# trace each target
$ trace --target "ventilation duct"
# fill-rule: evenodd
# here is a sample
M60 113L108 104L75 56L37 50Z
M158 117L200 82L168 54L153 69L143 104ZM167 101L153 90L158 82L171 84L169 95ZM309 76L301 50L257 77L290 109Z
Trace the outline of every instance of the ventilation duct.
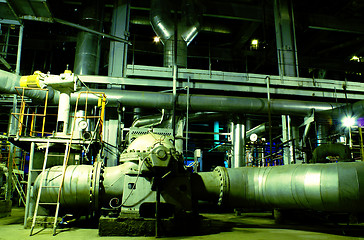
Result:
M173 1L163 0L151 0L151 10L150 14L151 24L156 34L160 37L162 42L164 45L164 66L169 67L173 66L175 52L173 47L177 46L176 65L180 67L187 67L187 47L192 41L198 33L200 28L200 24L198 20L198 12L195 5L192 0L186 0L182 1L182 16L180 21L175 25L172 15L171 17L171 10L173 7L171 3ZM174 29L176 25L178 29ZM177 32L177 36L175 36L175 32Z
M74 69L74 73L81 75L94 75L98 74L99 63L100 57L100 36L84 31L80 31L77 37L77 41L75 58ZM83 8L81 19L81 25L97 31L101 32L103 8L103 0L92 0L90 1L84 1L83 4L84 10Z
M364 206L362 203L364 200L364 163L353 162L353 163L302 164L257 168L248 167L229 169L217 167L214 172L198 173L197 179L193 180L194 193L197 199L209 201L214 201L221 205L237 208L264 208L271 209L275 208L284 209L307 209L319 211L338 212L364 212Z

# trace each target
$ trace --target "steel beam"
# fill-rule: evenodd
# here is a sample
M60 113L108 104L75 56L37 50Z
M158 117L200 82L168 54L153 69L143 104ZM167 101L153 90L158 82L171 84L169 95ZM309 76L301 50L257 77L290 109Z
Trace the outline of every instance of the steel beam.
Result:
M115 0L115 3L113 13L111 31L111 35L124 39L128 41L129 30L130 14L130 0ZM125 42L121 42L111 41L110 44L109 62L108 71L108 75L111 76L121 77L125 76L125 71L126 67L127 57L128 44Z

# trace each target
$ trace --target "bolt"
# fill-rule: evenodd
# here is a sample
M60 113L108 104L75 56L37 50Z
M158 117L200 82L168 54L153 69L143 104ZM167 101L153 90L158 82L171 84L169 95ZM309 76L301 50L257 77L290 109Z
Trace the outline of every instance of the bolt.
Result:
M156 152L157 157L161 159L164 159L166 156L166 152L164 151L166 150L160 149Z

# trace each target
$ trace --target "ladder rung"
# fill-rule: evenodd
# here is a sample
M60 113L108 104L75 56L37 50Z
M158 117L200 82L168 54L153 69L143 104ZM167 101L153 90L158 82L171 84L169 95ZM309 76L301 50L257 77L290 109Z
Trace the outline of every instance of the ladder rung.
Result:
M61 156L64 157L66 155L62 154L58 155L56 154L49 154L47 155L52 157L59 156L57 157Z
M53 226L53 219L52 222L42 221L37 221L37 219L35 223L38 224L52 224Z

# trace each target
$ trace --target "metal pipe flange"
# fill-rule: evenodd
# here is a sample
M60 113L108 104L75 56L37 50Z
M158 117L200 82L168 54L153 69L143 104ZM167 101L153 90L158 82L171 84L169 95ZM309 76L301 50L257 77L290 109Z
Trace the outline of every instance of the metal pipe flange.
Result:
M214 170L218 175L220 182L220 189L218 201L218 205L221 206L227 201L226 197L229 192L229 190L230 186L228 173L226 168L218 166Z

